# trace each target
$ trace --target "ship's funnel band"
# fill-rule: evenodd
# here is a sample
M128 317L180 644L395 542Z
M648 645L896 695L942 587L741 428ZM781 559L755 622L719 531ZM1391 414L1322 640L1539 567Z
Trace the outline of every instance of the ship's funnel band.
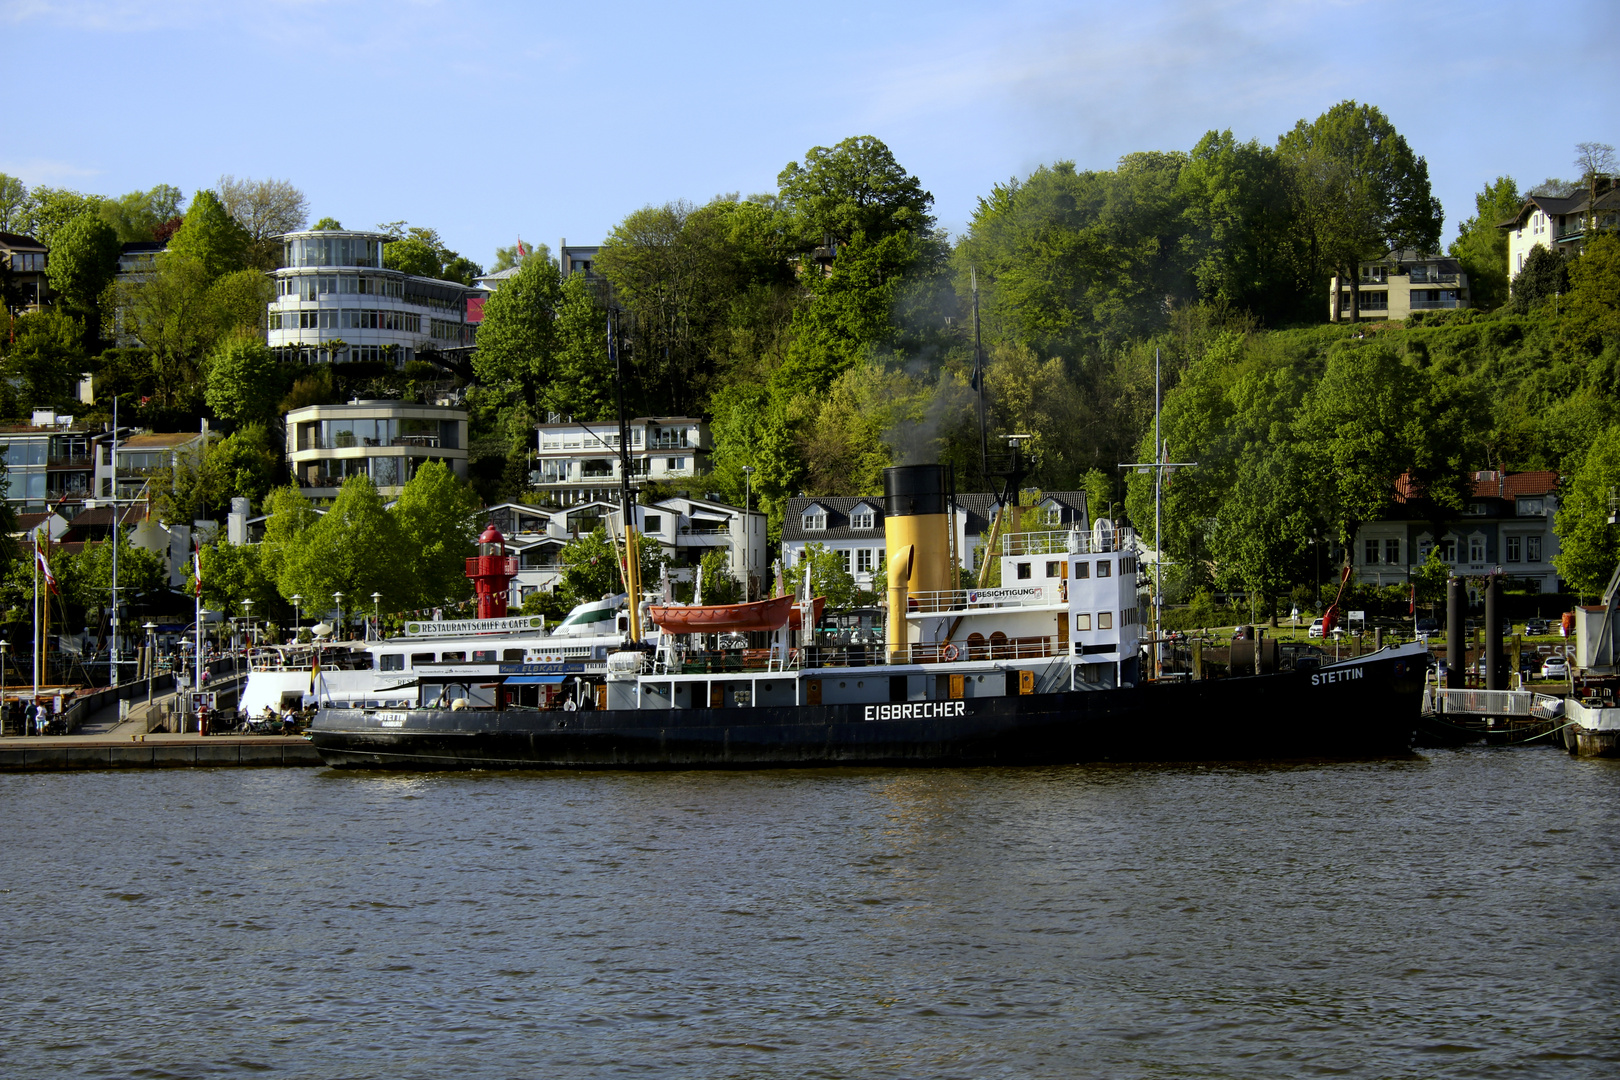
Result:
M886 517L943 514L947 511L943 467L937 464L889 467L884 470L884 508Z

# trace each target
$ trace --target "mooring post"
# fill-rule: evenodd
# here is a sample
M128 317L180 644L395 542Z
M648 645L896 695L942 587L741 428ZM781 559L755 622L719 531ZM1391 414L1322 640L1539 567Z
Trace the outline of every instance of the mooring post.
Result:
M1448 670L1446 684L1447 689L1459 689L1463 687L1466 662L1466 652L1464 635L1467 605L1466 585L1463 579L1454 576L1448 578L1447 601L1447 624L1446 633Z
M1503 644L1501 632L1500 614L1502 599L1502 580L1500 575L1492 574L1488 579L1485 599L1484 654L1486 662L1486 690L1507 690L1503 658Z

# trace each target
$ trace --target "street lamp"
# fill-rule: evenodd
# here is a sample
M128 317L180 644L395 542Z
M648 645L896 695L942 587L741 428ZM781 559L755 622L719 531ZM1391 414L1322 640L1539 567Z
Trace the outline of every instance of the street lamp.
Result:
M345 594L339 591L335 591L332 595L333 601L337 608L337 623L340 629L343 624L343 616L342 601Z
M382 636L380 630L380 603L381 593L375 591L371 594L374 604L374 623L377 639L381 640Z
M301 594L295 594L289 598L294 605L295 609L294 644L296 644L298 639L300 627L300 606L302 598Z
M153 702L154 691L155 645L154 633L157 625L150 620L142 626L148 633L146 666L148 670L148 699L147 704L149 713Z
M247 647L251 648L253 643L253 627L251 615L251 609L255 603L250 599L245 599L242 603L246 612L247 628Z
M744 536L744 583L745 589L744 602L752 601L751 588L751 533L752 523L750 510L751 506L751 478L756 469L750 465L746 465L741 469L745 476Z

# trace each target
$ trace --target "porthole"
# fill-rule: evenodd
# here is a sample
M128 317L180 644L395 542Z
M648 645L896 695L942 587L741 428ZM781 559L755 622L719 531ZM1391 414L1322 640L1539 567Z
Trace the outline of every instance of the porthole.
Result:
M842 681L838 684L841 689L846 687L846 683Z
M864 681L857 681L857 688L864 688Z
M771 691L773 684L768 682L761 685L765 691Z

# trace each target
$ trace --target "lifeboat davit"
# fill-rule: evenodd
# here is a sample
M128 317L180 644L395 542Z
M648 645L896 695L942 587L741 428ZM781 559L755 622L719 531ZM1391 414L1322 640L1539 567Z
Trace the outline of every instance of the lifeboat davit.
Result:
M749 603L725 605L649 605L648 616L663 632L675 634L774 631L786 624L792 629L799 629L800 610L792 596L782 596ZM825 606L826 597L818 597L813 600L813 622L819 622Z

